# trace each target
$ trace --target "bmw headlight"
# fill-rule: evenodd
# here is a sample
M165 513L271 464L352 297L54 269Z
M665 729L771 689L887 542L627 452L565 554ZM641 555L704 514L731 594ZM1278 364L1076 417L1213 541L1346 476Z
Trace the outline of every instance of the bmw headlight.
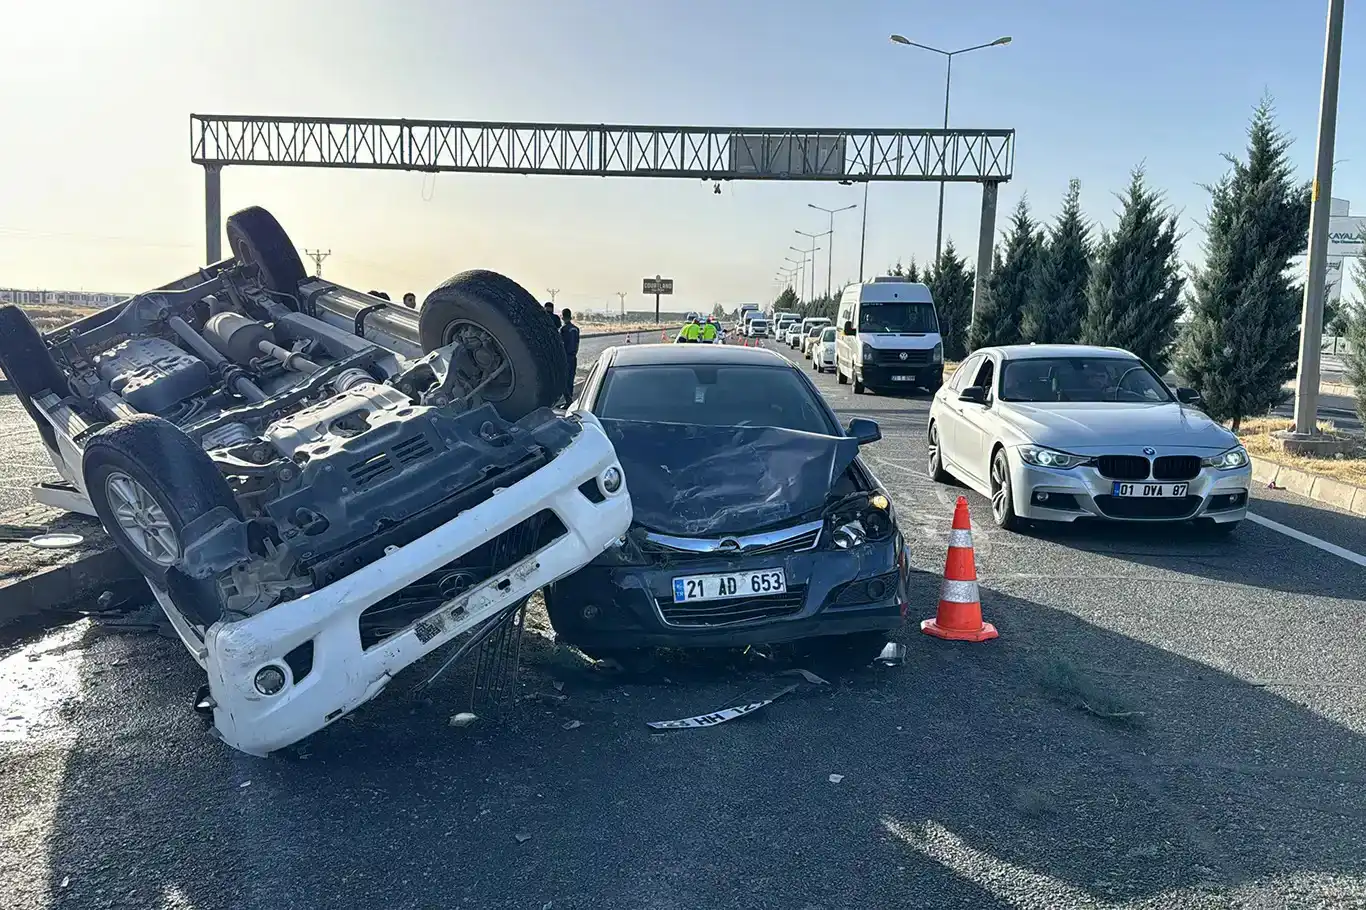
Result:
M939 364L943 364L943 344L938 342L933 349L931 359L932 363Z
M1031 465L1050 468L1067 469L1083 465L1091 461L1089 457L1075 455L1049 448L1033 445L1024 445L1017 448L1022 460Z
M1237 446L1217 455L1202 459L1202 466L1225 470L1241 468L1249 465L1249 457L1245 449L1241 446Z
M862 351L862 359L865 363L873 361L874 356L872 346L864 342L861 349Z

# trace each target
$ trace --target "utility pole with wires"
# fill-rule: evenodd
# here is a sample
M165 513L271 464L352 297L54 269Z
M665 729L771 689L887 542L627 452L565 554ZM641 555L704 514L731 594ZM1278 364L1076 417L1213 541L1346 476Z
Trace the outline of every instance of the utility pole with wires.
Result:
M331 250L309 250L305 249L305 254L315 262L315 276L321 276L322 262L331 255Z
M556 297L560 290L559 288L547 288L547 292L549 293L550 297L550 301L552 305L556 302Z
M620 306L620 312L622 321L625 322L626 316L625 299L627 296L627 292L616 292L616 294L619 298Z

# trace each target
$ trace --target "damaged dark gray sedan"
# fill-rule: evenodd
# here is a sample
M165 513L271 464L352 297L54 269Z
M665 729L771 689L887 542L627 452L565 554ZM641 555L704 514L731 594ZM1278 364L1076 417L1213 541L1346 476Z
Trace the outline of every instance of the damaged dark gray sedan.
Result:
M881 438L876 422L855 417L845 429L803 372L771 350L725 346L641 345L607 349L590 373L575 408L593 413L610 437L632 489L634 520L628 532L596 560L546 590L547 611L558 636L594 657L636 662L652 648L736 647L796 642L800 651L845 660L872 660L904 618L909 567L905 545L888 494L858 456L859 447Z

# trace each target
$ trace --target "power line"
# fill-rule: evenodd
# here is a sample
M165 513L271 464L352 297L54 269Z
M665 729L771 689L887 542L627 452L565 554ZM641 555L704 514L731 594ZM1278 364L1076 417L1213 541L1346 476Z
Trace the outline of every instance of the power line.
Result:
M319 250L309 250L305 249L305 254L315 262L315 276L321 276L322 262L331 255L330 249L325 251Z

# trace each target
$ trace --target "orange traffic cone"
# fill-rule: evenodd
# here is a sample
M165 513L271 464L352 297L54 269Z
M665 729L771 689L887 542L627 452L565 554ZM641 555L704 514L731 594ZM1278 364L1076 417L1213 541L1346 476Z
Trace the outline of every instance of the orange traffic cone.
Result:
M976 572L967 499L960 495L956 503L939 604L936 618L921 621L921 632L946 640L981 642L998 637L998 630L991 624L983 621Z

